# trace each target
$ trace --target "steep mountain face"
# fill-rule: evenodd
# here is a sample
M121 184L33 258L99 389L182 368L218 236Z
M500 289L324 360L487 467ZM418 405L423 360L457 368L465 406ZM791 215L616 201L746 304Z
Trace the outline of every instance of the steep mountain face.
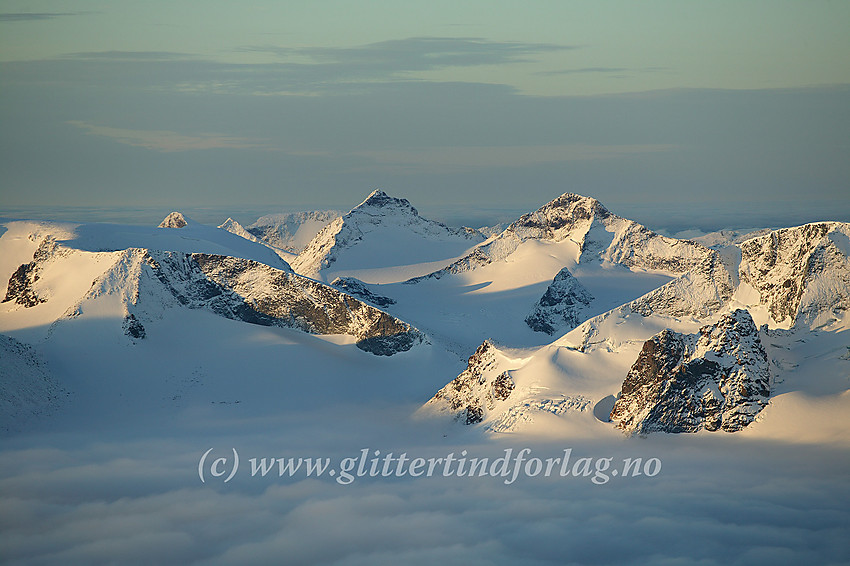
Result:
M559 332L563 333L574 328L586 319L581 311L592 302L593 297L571 274L568 269L564 267L556 276L543 295L525 320L526 324L533 330L551 335Z
M341 257L368 240L369 245L385 248L397 241L401 249L393 250L395 254L384 254L388 261L410 261L416 263L416 256L422 246L435 248L440 244L461 244L466 248L484 239L476 230L451 228L441 223L423 218L407 200L392 197L377 189L362 203L343 216L334 220L319 232L292 263L293 269L300 274L313 278L322 278L322 272L335 264ZM439 257L425 259L430 261ZM390 255L402 256L396 258Z
M683 273L698 265L714 252L699 244L685 240L677 240L658 235L636 222L622 218L611 213L595 199L570 193L566 193L535 211L524 215L510 225L500 234L477 247L467 255L443 269L428 276L438 278L450 273L461 273L508 258L524 241L533 240L556 242L572 241L579 246L578 263L608 262L628 267L672 273Z
M172 212L159 224L158 228L177 228L177 229L186 227L189 223L182 213L178 212Z
M262 216L245 230L252 236L274 247L296 254L300 253L321 230L341 215L338 211L325 210L275 214Z
M32 261L19 267L12 275L4 302L14 302L17 308L38 310L42 304L56 314L50 320L83 315L92 301L107 296L117 297L121 306L124 333L135 341L147 337L146 322L161 317L164 309L177 306L207 310L227 318L255 324L293 328L315 334L345 334L355 337L359 348L378 355L390 355L409 349L423 340L422 334L411 326L334 288L252 260L214 254L161 251L133 248L118 252L89 252L67 248L46 237L37 250ZM82 265L89 265L96 278L66 283L61 289L50 287L64 283L62 275ZM41 284L43 273L51 284Z
M40 279L43 264L57 254L59 248L55 239L51 236L46 236L35 252L31 262L20 265L11 276L8 283L6 294L2 302L13 302L28 308L46 302L47 298L38 292L35 287L36 282Z
M22 429L27 422L56 411L65 401L68 394L52 376L48 370L46 364L31 347L5 335L0 335L0 432L8 432Z
M850 304L850 223L824 222L783 229L741 243L740 280L755 288L774 322L792 325L801 322L805 324L824 323L835 317L843 317Z
M34 261L26 264L22 264L13 274L8 282L7 291L3 302L13 301L26 307L31 307L45 300L37 295L34 291L33 287L39 276L36 270L38 264Z
M437 392L423 407L423 412L434 412L451 415L453 419L468 425L481 422L488 411L492 411L497 403L508 399L516 386L508 371L498 371L498 366L495 347L489 342L484 342L469 359L467 368L455 379Z
M533 366L534 359L512 359L489 341L485 341L468 360L467 368L453 380L440 390L418 411L418 415L448 418L465 425L482 425L488 432L499 433L515 432L539 419L589 414L592 407L592 399L582 394L569 393L544 385L538 381L540 366L524 367L531 360ZM545 357L551 359L554 350L545 347Z
M210 254L190 254L145 250L127 250L119 260L93 287L86 298L92 298L114 290L124 293L127 309L125 324L127 335L137 338L145 337L144 320L150 316L145 304L150 301L155 305L167 303L160 290L149 288L156 282L166 289L173 302L189 308L208 310L224 317L259 325L289 327L315 334L347 334L355 337L359 348L377 355L389 355L408 350L422 340L422 335L408 324L331 287L251 260Z
M743 309L723 316L717 323L703 327L697 335L684 335L667 329L646 341L637 359L627 374L610 416L620 429L630 433L671 432L695 432L701 429L734 432L746 427L767 404L770 394L770 376L768 359L751 316Z

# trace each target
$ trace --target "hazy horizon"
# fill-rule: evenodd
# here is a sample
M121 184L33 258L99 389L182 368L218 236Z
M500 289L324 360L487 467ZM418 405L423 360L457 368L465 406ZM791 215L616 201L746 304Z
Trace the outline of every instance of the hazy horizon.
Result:
M566 191L593 196L619 214L652 224L652 211L716 210L765 216L764 209L788 210L801 219L812 206L849 219L850 71L845 61L850 42L843 22L850 20L850 3L720 2L688 6L666 2L538 2L495 8L487 2L415 4L330 2L321 6L259 1L244 5L216 4L202 10L191 4L5 1L0 16L0 172L0 208L53 206L178 208L186 205L247 210L279 202L295 208L351 209L375 186L410 200L426 215L457 207L528 212Z
M641 223L654 230L671 235L692 230L703 232L791 227L813 222L828 221L850 222L850 207L845 208L835 203L808 203L806 207L790 206L786 202L763 203L716 203L709 207L683 203L610 203L602 201L603 205L616 214ZM236 204L229 206L48 206L0 207L0 221L21 220L36 220L84 223L93 222L121 223L139 225L156 225L172 211L178 211L202 224L217 226L230 217L246 227L265 215L321 210L332 210L345 213L359 203L339 203L339 206L289 206L277 204L244 206ZM530 203L527 208L516 207L420 206L415 199L410 202L424 217L453 226L485 227L511 223L522 215L535 210L546 202Z

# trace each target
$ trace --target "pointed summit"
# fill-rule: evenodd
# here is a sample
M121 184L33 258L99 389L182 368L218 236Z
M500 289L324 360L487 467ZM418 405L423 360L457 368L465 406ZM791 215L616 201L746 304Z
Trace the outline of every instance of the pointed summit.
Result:
M423 218L408 200L390 196L380 190L375 190L360 204L343 216L335 219L319 232L292 263L295 272L316 279L331 281L337 277L351 275L350 270L406 268L393 276L404 280L411 266L439 261L460 255L485 238L477 231L460 228L451 228L441 223Z
M235 220L231 217L227 217L226 221L217 227L223 229L230 231L232 229L244 229L239 222Z
M176 211L171 213L157 226L160 228L182 228L187 227L189 223L186 218L182 213Z
M597 199L572 193L565 193L534 211L522 216L507 228L523 237L530 237L540 239L562 240L576 233L586 233L594 221L603 222L614 217Z
M573 254L575 263L619 264L629 268L667 272L671 274L685 273L705 260L713 251L692 241L678 240L658 235L639 223L616 215L607 210L597 199L572 193L565 193L534 211L523 215L499 234L480 245L466 256L427 276L439 278L446 274L455 274L472 270L497 262L505 260L527 241L538 241L562 246L569 254ZM424 278L410 280L415 282Z
M222 229L253 242L260 242L257 238L249 232L238 222L229 217L225 222L218 226L219 229Z
M407 199L397 198L390 196L380 189L376 189L359 205L352 209L351 213L362 212L369 214L385 213L390 211L411 214L418 217L418 212L410 203Z

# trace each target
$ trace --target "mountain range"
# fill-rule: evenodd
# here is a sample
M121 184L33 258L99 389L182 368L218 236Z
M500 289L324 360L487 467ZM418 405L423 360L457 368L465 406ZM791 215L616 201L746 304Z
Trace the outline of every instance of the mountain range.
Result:
M846 407L850 396L847 330L850 326L850 224L823 222L745 235L728 231L691 240L663 236L638 223L610 212L597 199L566 193L499 229L454 228L422 217L409 202L377 190L347 213L317 212L263 217L246 229L231 218L217 228L201 225L174 211L158 227L18 221L6 223L0 241L0 317L5 367L38 367L19 380L5 380L0 402L26 407L27 414L48 413L62 404L87 403L84 395L74 394L68 402L58 391L76 392L80 384L36 362L40 354L55 361L72 343L58 340L62 328L97 328L97 333L75 333L76 347L119 360L134 348L166 357L168 325L195 325L193 311L249 327L283 328L300 345L286 348L288 359L307 369L323 356L348 356L352 376L368 371L396 381L412 363L432 377L414 386L431 393L421 399L416 418L453 420L491 433L573 436L711 431L786 434L783 422L797 422L806 415L800 400L814 394ZM400 362L387 366L346 354L349 347ZM296 333L324 338L303 343ZM310 380L289 387L310 391Z

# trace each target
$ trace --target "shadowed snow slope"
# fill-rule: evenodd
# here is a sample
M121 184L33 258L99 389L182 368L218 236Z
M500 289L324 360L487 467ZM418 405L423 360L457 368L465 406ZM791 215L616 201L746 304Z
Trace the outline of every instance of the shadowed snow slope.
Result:
M222 230L187 221L182 228L10 221L0 232L0 483L0 561L18 564L497 564L703 564L850 564L850 483L850 322L848 318L848 224L821 223L761 234L756 238L720 235L716 250L659 235L609 212L593 199L566 194L484 241L473 232L449 229L420 218L407 202L374 192L364 204L329 225L296 262L335 286L297 275L277 256L272 239L228 222ZM411 462L425 462L434 469L415 477Z
M475 424L495 432L524 431L535 434L600 434L610 426L595 408L618 396L612 417L629 432L718 430L741 431L744 427L767 434L794 435L793 428L784 428L774 421L762 426L762 419L769 421L784 410L765 411L769 397L781 407L793 407L817 421L815 406L790 400L809 395L813 387L839 405L846 406L850 369L844 335L850 324L847 314L850 293L848 224L822 223L775 231L746 241L734 249L706 254L680 277L632 301L589 319L548 346L518 350L485 342L469 362L468 369L437 393L421 410L420 414L447 414L464 423ZM585 294L572 291L559 307L575 306ZM471 271L489 269L492 264L480 264ZM753 320L766 326L757 331ZM671 256L667 265L678 264Z
M310 211L264 215L245 229L248 233L262 241L276 248L295 254L300 253L323 228L343 214L336 211Z
M294 269L305 276L330 281L339 276L353 276L367 282L383 283L407 279L428 268L426 264L443 261L449 261L482 240L483 236L475 230L451 228L441 223L422 218L407 200L391 197L377 189L362 203L343 216L334 220L317 234L293 262Z
M409 325L334 288L254 260L215 254L134 248L111 252L91 252L69 247L46 235L29 262L21 265L11 275L4 300L4 314L0 326L4 331L54 325L65 319L85 316L110 317L120 320L126 335L138 341L147 337L146 324L154 318L161 318L165 309L179 307L208 310L224 317L256 324L289 327L316 334L342 334L352 336L360 348L376 354L389 355L409 349L422 341L422 335ZM213 231L214 236L232 235L223 231Z

